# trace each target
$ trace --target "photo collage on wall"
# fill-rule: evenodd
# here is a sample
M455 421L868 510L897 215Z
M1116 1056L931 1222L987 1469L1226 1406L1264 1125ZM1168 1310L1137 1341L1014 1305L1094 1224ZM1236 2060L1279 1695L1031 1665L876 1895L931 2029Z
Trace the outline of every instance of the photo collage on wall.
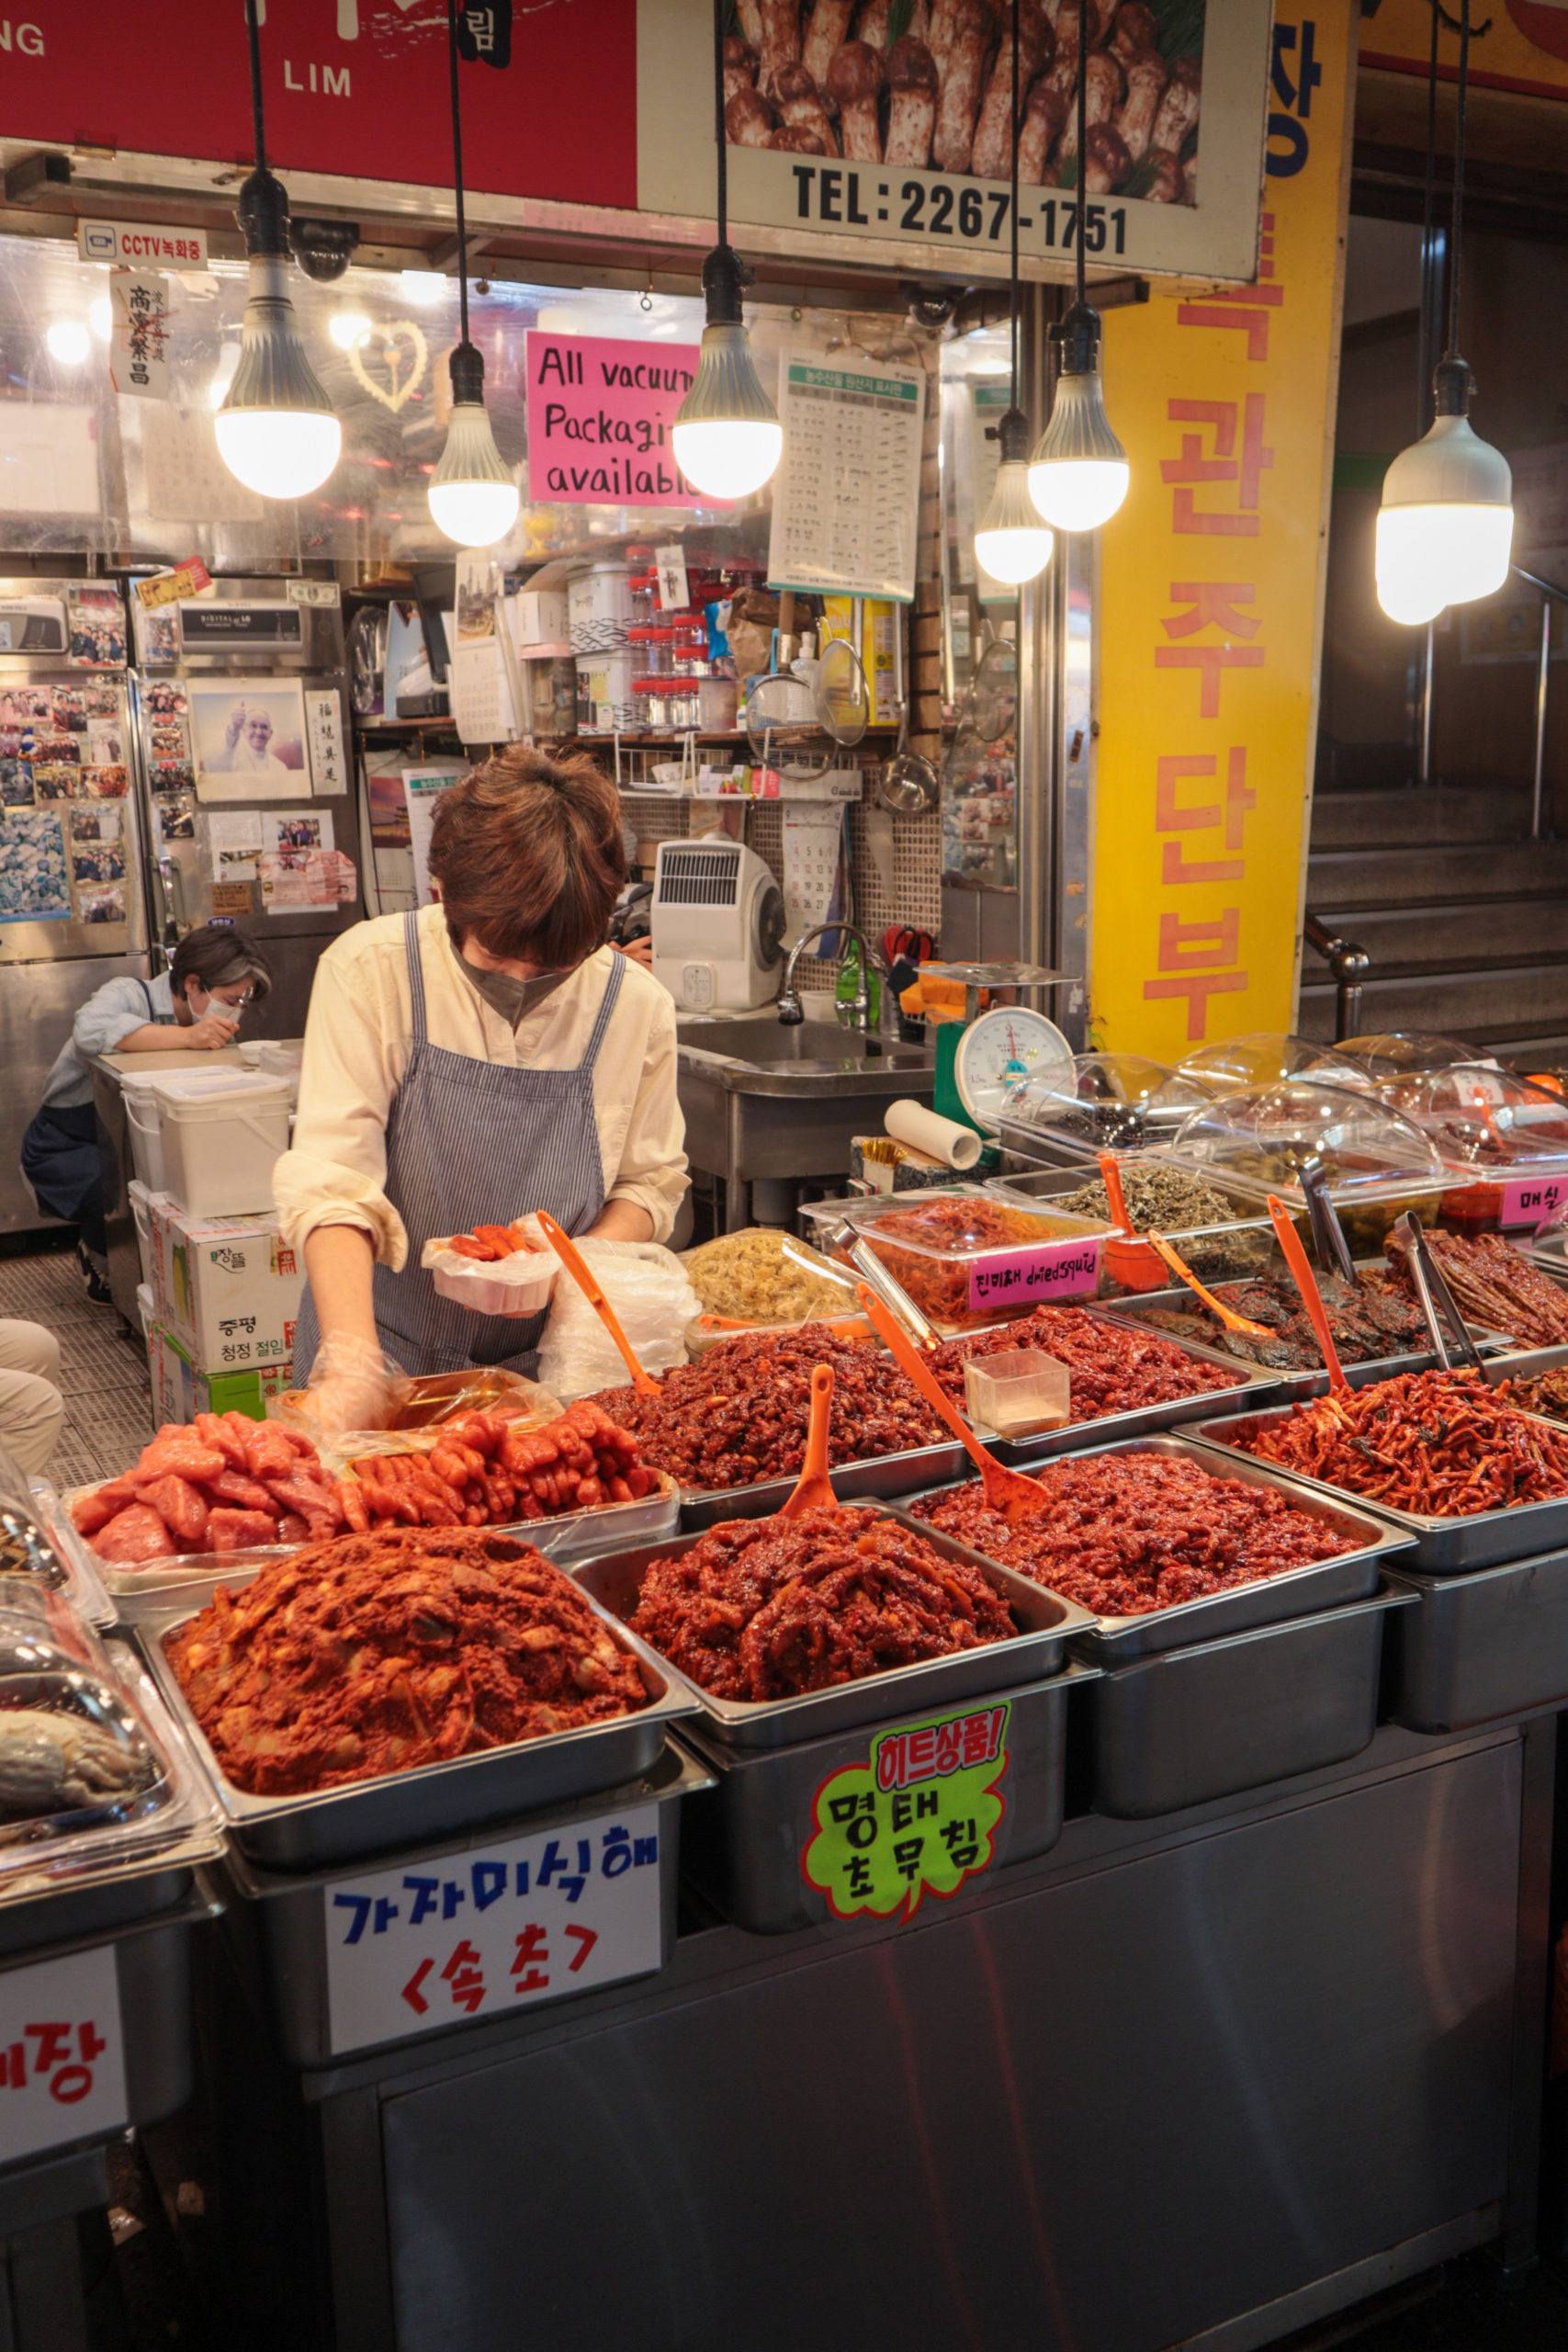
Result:
M0 922L77 920L89 924L122 923L127 920L125 806L130 780L123 695L116 684L29 684L0 688Z

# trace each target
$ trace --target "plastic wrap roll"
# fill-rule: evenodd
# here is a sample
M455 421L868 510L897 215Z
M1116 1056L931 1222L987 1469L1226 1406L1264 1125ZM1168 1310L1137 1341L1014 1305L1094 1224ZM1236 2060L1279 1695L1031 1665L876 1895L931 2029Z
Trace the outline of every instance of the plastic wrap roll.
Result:
M973 1129L938 1115L933 1111L911 1100L899 1100L889 1106L885 1122L886 1132L897 1140L925 1152L958 1171L974 1168L981 1154L982 1139Z

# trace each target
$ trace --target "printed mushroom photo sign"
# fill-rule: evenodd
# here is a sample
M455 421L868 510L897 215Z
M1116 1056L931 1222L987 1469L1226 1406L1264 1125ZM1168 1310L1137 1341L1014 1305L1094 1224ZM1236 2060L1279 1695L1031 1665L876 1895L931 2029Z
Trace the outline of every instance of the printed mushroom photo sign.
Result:
M986 0L738 0L738 30L724 42L726 133L731 145L1005 180L1010 174L1012 42L1007 10ZM1160 203L1193 205L1197 196L1197 134L1201 95L1205 0L1089 0L1083 187L1087 196L1119 194ZM1022 0L1019 23L1020 179L1024 186L1073 188L1080 184L1075 99L1078 71L1078 8Z

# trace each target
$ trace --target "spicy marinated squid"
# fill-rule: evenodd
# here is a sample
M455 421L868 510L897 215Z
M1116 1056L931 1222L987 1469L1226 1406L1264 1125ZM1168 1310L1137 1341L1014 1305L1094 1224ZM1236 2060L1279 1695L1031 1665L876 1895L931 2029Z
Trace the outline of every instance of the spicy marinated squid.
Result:
M1384 1505L1425 1517L1466 1517L1568 1495L1568 1431L1517 1409L1475 1374L1436 1371L1397 1377L1357 1391L1339 1390L1293 1409L1288 1419L1256 1429L1235 1440L1243 1451Z

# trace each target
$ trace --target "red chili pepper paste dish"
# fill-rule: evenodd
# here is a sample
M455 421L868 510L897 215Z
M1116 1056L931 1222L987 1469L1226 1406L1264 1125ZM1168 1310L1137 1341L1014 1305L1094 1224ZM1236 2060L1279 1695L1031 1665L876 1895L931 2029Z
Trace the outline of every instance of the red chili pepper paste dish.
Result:
M930 1368L946 1394L962 1407L964 1400L964 1364L972 1359L1015 1349L1038 1349L1067 1365L1070 1381L1070 1421L1075 1424L1207 1391L1235 1388L1247 1374L1207 1363L1156 1333L1100 1319L1077 1307L1043 1306L1028 1317L976 1335L961 1335L942 1342L929 1356Z
M1007 1604L979 1568L945 1556L897 1521L839 1509L819 1509L788 1521L778 1517L719 1522L684 1552L649 1563L630 1627L688 1678L716 1697L752 1702L789 1698L1007 1639L1018 1631Z
M1257 1431L1243 1442L1243 1450L1367 1498L1423 1517L1466 1517L1568 1495L1568 1432L1506 1404L1477 1374L1434 1371L1391 1379L1359 1391L1333 1393L1294 1409L1290 1419Z
M987 1508L979 1481L916 1500L910 1510L932 1526L1104 1617L1139 1616L1359 1549L1359 1538L1337 1532L1277 1490L1211 1473L1189 1459L1134 1453L1065 1459L1035 1472L1048 1498L1039 1516L1013 1522Z

